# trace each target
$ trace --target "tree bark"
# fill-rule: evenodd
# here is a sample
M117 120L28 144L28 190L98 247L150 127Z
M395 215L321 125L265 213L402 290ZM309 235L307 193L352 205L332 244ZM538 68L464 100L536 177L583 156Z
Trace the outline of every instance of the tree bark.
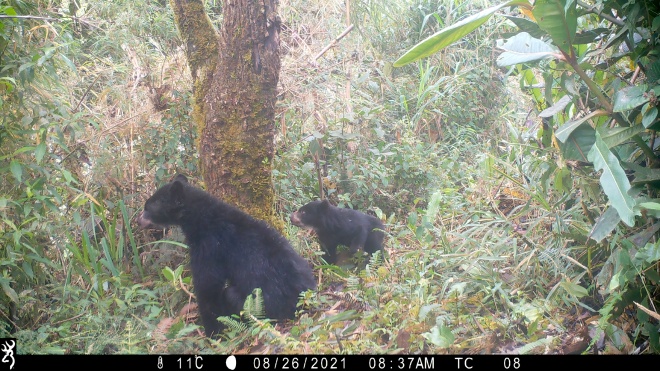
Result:
M186 47L186 53L193 80L194 109L193 118L198 128L201 171L209 192L227 202L235 205L257 218L265 220L280 229L283 224L274 214L274 196L271 173L274 148L274 115L280 67L279 42L279 22L275 0L237 0L225 1L222 7L223 17L221 29L217 34L205 12L202 0L170 0L175 14L175 20Z

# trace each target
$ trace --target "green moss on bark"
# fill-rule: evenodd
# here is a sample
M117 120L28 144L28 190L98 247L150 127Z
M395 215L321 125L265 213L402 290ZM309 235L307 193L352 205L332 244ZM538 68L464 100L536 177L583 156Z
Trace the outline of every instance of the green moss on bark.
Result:
M193 79L193 94L194 98L193 119L200 133L198 142L202 174L209 192L282 230L284 223L274 214L274 196L271 176L273 149L274 105L280 66L278 32L276 22L266 22L276 16L276 3L271 0L235 0L223 7L223 25L218 36L215 32L200 0L170 0L175 13L175 19L187 48L187 56ZM265 14L266 9L271 13Z

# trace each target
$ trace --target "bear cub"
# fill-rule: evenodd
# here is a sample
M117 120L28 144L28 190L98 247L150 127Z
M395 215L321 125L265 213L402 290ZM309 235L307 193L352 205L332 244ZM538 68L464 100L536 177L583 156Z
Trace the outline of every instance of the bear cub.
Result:
M309 263L299 255L282 235L265 223L189 184L185 175L177 175L174 180L157 190L146 202L144 208L137 221L141 229L177 225L181 227L189 247L193 283L199 310L206 335L211 337L220 333L225 327L217 321L217 317L239 314L247 297L257 288L261 288L267 317L274 319L293 318L300 293L317 286Z
M303 206L297 211L292 213L290 217L292 224L302 228L314 230L318 237L321 246L326 254L325 260L333 265L337 260L337 245L343 245L349 247L351 255L360 249L370 254L382 249L382 245L384 238L384 226L380 219L356 210L345 208L341 208L331 205L327 199L321 201L313 201Z

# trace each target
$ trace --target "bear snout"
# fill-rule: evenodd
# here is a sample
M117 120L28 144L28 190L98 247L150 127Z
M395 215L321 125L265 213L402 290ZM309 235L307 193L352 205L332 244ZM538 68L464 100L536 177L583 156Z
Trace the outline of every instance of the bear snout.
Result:
M300 219L299 215L298 217L298 212L293 212L290 216L291 223L299 227L304 227L304 225Z
M162 228L151 221L149 218L144 215L145 213L143 210L138 216L137 218L137 222L138 226L142 229L158 229Z

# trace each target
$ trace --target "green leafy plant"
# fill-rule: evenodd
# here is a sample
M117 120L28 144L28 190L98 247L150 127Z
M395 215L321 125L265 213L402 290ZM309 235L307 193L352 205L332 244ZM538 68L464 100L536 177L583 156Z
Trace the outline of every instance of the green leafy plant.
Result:
M660 22L658 5L650 2L604 1L592 6L579 1L567 0L539 0L534 2L510 1L484 10L439 31L416 45L394 62L394 66L402 66L433 54L462 38L482 25L497 12L507 7L519 7L524 17L506 16L520 31L508 35L506 42L499 42L498 47L502 52L497 58L497 64L520 76L522 88L530 91L537 104L542 125L538 131L541 147L557 146L560 166L549 166L546 179L554 174L555 186L582 189L589 187L590 179L578 176L583 171L574 162L591 164L594 172L601 172L598 181L612 208L602 208L599 219L585 237L601 241L616 228L620 220L629 228L646 223L656 224L658 189L653 180L658 161L656 154L657 96L660 91L660 64L657 33ZM658 281L651 274L644 285L647 300L655 301L649 287L657 287ZM638 316L642 329L649 326L646 316ZM623 291L636 290L640 284L623 280L632 285ZM622 302L621 296L608 296L608 302ZM652 236L646 233L638 245L644 245ZM613 319L611 310L603 310L606 320ZM651 336L653 349L658 349L657 336ZM575 182L571 185L561 181L570 175ZM587 294L584 289L571 286L579 292L578 298ZM623 300L623 304L631 304L630 300ZM591 200L600 203L597 197ZM652 257L650 263L658 261ZM565 289L576 292L565 285Z

